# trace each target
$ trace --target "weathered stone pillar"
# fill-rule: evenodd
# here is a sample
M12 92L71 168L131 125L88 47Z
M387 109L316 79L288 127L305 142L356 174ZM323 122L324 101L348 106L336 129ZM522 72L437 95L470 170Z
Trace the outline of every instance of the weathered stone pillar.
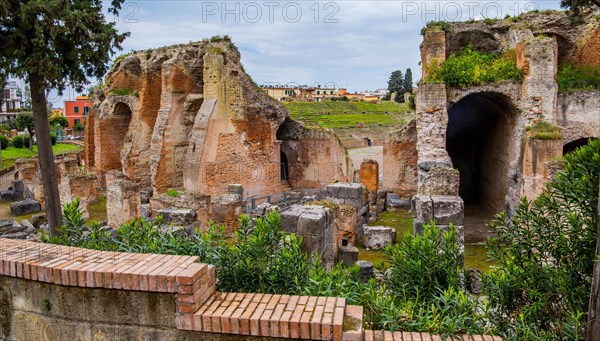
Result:
M227 192L223 195L211 198L210 215L211 219L218 223L226 225L227 227L226 231L229 233L233 233L237 226L238 217L242 214L243 202L243 187L238 184L229 184Z
M139 186L128 179L122 172L112 171L106 174L107 190L107 203L108 223L112 226L117 227L130 220L141 216L141 207L140 190Z
M440 29L430 29L425 34L421 48L422 74L422 78L426 79L428 72L428 67L435 63L440 66L446 59L446 33Z
M531 199L535 198L543 192L545 185L552 177L552 170L549 164L550 161L562 157L563 140L540 140L527 137L525 141L523 156L522 171L523 184L521 188L520 196L525 196Z
M379 180L379 167L378 163L374 160L364 160L360 166L360 182L366 187L369 192L376 192L378 188Z

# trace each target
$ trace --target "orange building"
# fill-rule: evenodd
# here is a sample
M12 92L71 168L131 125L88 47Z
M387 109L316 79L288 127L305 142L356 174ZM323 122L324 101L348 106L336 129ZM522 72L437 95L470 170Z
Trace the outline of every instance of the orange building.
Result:
M65 116L69 122L68 128L72 128L78 123L82 125L84 124L84 120L92 106L92 101L86 96L76 96L75 101L65 101L65 108L64 110Z

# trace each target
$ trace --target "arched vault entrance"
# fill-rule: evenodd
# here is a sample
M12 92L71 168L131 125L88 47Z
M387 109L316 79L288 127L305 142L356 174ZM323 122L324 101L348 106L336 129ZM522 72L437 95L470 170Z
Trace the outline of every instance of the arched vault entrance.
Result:
M120 153L123 147L125 137L128 131L132 116L132 112L129 106L123 102L119 102L114 107L112 112L109 117L103 120L104 129L98 130L103 134L101 152L101 159L105 166L105 170L122 170L121 153Z
M584 146L588 144L590 140L594 140L597 138L590 137L588 138L581 138L570 142L563 145L563 155L565 155L571 152L572 152L578 148Z
M459 193L465 203L465 215L474 210L478 212L486 212L483 216L488 217L493 214L505 209L506 196L508 192L510 163L514 158L516 115L516 109L508 97L494 92L485 92L468 95L452 105L448 112L449 119L447 127L446 144L447 150L455 168L460 171L460 184Z

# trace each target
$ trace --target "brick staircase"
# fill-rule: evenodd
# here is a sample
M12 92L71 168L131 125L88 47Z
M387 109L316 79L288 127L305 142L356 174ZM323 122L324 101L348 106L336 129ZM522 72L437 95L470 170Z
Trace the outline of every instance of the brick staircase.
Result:
M7 276L57 285L87 288L100 288L118 290L130 290L174 294L176 303L175 326L180 330L273 338L324 340L434 340L435 336L426 334L410 333L411 338L405 337L406 333L362 331L363 307L347 305L344 298L243 293L222 293L216 291L216 272L214 266L198 263L198 257L166 255L111 252L0 238L0 276ZM464 338L464 340L498 340L490 338Z

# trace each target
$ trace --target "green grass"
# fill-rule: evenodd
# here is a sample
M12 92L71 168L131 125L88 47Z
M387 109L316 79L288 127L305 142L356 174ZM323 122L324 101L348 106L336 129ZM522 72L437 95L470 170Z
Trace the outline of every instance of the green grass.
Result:
M97 202L89 205L88 210L89 215L88 222L95 221L100 222L107 221L107 210L106 206L107 202L106 196L104 192L101 192Z
M378 219L368 224L370 226L388 226L396 229L396 243L401 242L404 237L406 232L411 232L413 229L413 219L410 210L402 209L389 209L389 210L378 215ZM375 264L379 263L387 259L383 250L366 250L363 246L358 246L359 252L359 260L365 260ZM389 266L387 262L384 265Z
M34 146L31 153L28 148L19 148L9 147L6 149L1 151L2 159L2 164L0 169L11 167L17 159L22 158L26 158L33 157L37 156L37 146ZM74 145L68 144L57 144L52 147L54 155L80 150L80 148Z
M410 110L406 104L386 101L380 103L358 102L324 101L326 102L287 102L282 104L290 111L291 117L295 120L301 121L310 126L318 126L324 128L339 128L356 127L362 125L365 127L388 126L399 126L404 124L407 120Z
M413 219L410 210L402 209L391 209L380 214L377 220L368 224L370 226L388 226L396 229L396 243L401 242L407 232L413 233ZM494 263L487 260L487 253L484 245L474 244L467 244L465 247L465 269L471 268L480 270L485 272L490 270L490 268ZM377 265L383 261L386 267L390 265L386 260L385 252L382 250L365 250L362 246L358 246L359 252L358 260L365 260Z
M465 269L476 269L485 272L489 271L495 263L488 260L487 257L487 251L484 245L474 244L465 244L464 265Z
M557 140L562 138L559 127L545 121L541 121L536 124L532 126L527 127L526 130L529 137L533 139L544 140Z

